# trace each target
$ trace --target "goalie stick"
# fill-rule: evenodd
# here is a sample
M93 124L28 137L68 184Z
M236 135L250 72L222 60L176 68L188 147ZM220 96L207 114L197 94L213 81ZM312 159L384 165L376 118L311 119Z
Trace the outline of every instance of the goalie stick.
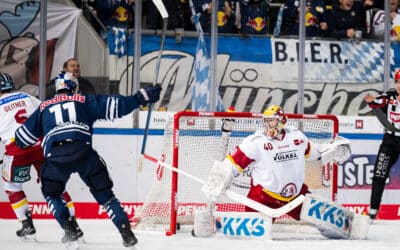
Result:
M232 200L240 203L273 218L276 218L286 214L298 206L304 201L305 197L302 195L300 195L295 199L283 206L279 208L274 209L266 206L253 200L252 200L245 196L237 193L232 190L228 189L224 193L226 197L230 198ZM201 184L205 184L205 181L184 171L158 160L155 158L144 153L144 158L152 162L160 165L171 170L189 178Z
M161 16L163 21L162 33L161 38L160 45L160 49L157 58L153 82L153 86L156 85L158 79L161 61L162 54L164 46L165 39L169 16L167 11L162 1L163 0L152 0L153 4L155 5ZM140 173L142 169L143 159L147 142L147 140L149 129L150 120L152 112L153 107L153 103L150 103L149 106L146 121L144 134L142 142L141 153L141 155L139 159L138 170Z
M209 199L207 201L207 205L206 209L202 210L196 210L194 216L194 224L192 232L192 236L197 237L208 237L212 236L215 232L214 212L215 208L215 201ZM222 133L220 142L221 144L217 159L222 162L226 156L228 150L229 142L233 124L235 121L232 119L223 119L221 129ZM228 110L228 112L233 112L235 108L231 107Z

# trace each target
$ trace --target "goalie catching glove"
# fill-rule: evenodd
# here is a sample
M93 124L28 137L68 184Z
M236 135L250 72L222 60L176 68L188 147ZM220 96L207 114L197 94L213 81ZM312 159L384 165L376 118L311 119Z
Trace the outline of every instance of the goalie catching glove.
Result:
M201 190L205 194L207 198L213 201L217 201L218 198L226 191L230 184L232 180L234 174L233 169L230 163L223 161L223 162L215 160L211 169L209 173L208 177Z
M351 155L350 142L348 139L340 136L337 136L335 139L328 143L326 143L318 145L318 150L320 154L320 158L323 165L324 165L333 160L338 161L336 162L341 162L345 161L350 158Z

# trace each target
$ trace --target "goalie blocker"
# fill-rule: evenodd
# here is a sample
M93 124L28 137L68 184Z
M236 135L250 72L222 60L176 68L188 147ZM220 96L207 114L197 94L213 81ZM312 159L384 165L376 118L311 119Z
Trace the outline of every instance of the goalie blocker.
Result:
M319 196L310 194L307 194L303 203L300 218L303 221L310 223L318 228L322 235L331 239L366 239L368 233L370 218L365 215L359 215L345 208L339 204Z

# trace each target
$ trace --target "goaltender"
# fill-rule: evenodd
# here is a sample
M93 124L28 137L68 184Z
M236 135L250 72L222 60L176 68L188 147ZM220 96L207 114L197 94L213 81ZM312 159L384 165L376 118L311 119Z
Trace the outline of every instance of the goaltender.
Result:
M301 220L314 224L325 237L338 239L343 238L366 238L369 217L362 215L364 224L361 229L352 226L356 218L360 217L338 204L315 195L311 195L307 186L304 182L305 178L305 160L321 161L323 165L333 160L344 161L350 157L351 153L348 140L339 136L329 143L320 144L312 143L306 135L297 128L286 126L287 117L280 106L272 105L263 112L265 129L256 131L251 135L245 138L232 154L228 154L223 162L215 161L207 180L202 189L209 199L216 201L228 189L233 177L239 175L245 168L251 168L251 186L247 196L251 199L271 208L279 208L290 202L300 195L305 195L305 201L287 214L297 220ZM253 212L253 209L246 207L246 212ZM202 221L195 218L195 222ZM196 216L202 216L199 212Z

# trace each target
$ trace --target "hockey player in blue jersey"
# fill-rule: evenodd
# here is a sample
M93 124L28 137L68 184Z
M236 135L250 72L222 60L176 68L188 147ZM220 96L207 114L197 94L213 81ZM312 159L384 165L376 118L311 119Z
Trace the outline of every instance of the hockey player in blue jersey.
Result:
M121 234L124 246L129 247L136 244L137 240L131 229L127 214L123 210L119 201L112 191L113 183L110 177L104 161L92 147L92 141L93 123L99 119L113 120L128 114L141 105L157 102L160 97L161 87L157 86L141 89L135 94L131 96L111 95L83 95L74 93L76 86L73 76L68 73L62 72L55 78L56 95L51 99L42 102L39 107L15 133L15 139L18 146L23 147L28 147L43 137L42 143L45 161L41 169L42 192L56 220L64 230L65 234L62 239L63 243L76 243L78 238L76 229L71 222L67 208L60 197L65 189L66 184L72 173L77 173L89 188L96 201L105 208L110 218Z

